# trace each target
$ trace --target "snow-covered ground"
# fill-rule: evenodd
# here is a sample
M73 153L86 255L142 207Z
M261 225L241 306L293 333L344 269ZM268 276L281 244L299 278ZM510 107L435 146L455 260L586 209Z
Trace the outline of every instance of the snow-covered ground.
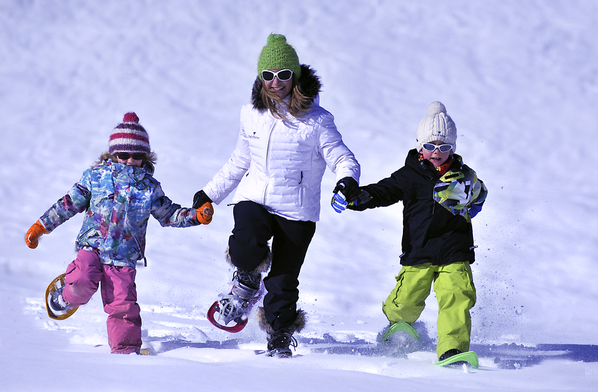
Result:
M311 0L292 2L273 1L82 1L2 0L0 4L0 200L0 383L2 391L154 391L173 390L292 391L435 390L594 391L598 380L598 285L594 277L598 239L594 152L598 125L597 2L592 0L414 1ZM270 32L285 34L304 63L312 65L325 83L320 103L335 115L337 125L362 165L362 184L374 182L402 166L408 150L413 147L416 127L431 101L442 100L458 126L458 151L490 188L486 207L474 220L478 259L473 267L479 300L473 312L473 347L480 354L481 370L467 372L434 367L433 344L407 358L369 354L377 334L387 323L380 309L399 270L402 205L367 212L335 214L328 205L335 178L330 172L324 176L321 220L302 272L300 305L311 317L294 359L278 360L253 353L265 347L265 336L254 322L236 336L211 327L204 313L220 292L228 289L231 271L222 257L232 225L231 206L218 205L212 225L187 229L163 229L153 220L148 228L148 267L139 270L137 281L146 343L169 350L157 356L120 356L108 354L104 315L99 294L67 321L55 322L46 317L41 296L46 286L74 258L73 243L82 219L77 216L43 239L36 250L29 250L22 240L27 229L54 202L62 196L107 147L108 136L127 110L137 112L159 157L156 176L173 201L189 206L194 192L202 188L228 158L237 139L239 107L248 101L259 52ZM436 299L431 295L420 323L435 340Z

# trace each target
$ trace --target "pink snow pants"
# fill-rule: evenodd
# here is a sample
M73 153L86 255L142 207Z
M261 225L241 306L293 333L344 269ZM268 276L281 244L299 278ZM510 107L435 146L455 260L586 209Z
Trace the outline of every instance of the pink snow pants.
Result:
M139 353L142 344L141 335L141 325L140 308L137 302L137 295L135 282L136 270L130 267L118 267L101 264L97 253L80 249L75 260L67 266L63 297L71 306L79 306L87 303L98 289L101 282L101 294L105 311L108 315L107 328L109 344L112 353L124 354Z

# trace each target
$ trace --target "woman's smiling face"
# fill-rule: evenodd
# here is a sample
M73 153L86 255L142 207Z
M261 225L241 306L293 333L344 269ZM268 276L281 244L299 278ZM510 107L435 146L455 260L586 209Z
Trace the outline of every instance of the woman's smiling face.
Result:
M292 76L289 80L283 81L279 81L278 77L274 77L274 79L270 81L263 81L265 88L269 91L275 94L279 99L283 99L291 93L293 82ZM276 72L281 69L272 69L269 71Z

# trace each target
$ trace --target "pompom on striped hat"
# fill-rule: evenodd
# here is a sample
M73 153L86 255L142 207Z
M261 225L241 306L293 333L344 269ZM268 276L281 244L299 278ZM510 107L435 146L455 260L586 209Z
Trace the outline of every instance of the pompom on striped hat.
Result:
M109 153L114 154L119 152L151 154L148 132L139 123L139 117L133 112L129 112L124 115L123 122L116 126L110 135L109 144Z

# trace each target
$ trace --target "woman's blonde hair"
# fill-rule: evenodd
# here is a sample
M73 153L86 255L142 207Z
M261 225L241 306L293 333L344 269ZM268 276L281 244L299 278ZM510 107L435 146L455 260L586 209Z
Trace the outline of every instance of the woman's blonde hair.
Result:
M288 119L279 110L282 105L285 106L289 114L296 118L302 118L311 106L311 100L303 94L298 83L297 83L295 74L293 74L293 82L289 102L285 102L272 92L265 88L265 83L262 83L261 90L261 97L264 104L274 117L288 122Z
M157 156L153 151L148 154L145 154L141 166L146 169L149 173L153 174L157 160ZM119 162L118 161L116 154L111 154L108 152L104 152L98 159L94 164L97 165L102 163L108 160L115 162Z

